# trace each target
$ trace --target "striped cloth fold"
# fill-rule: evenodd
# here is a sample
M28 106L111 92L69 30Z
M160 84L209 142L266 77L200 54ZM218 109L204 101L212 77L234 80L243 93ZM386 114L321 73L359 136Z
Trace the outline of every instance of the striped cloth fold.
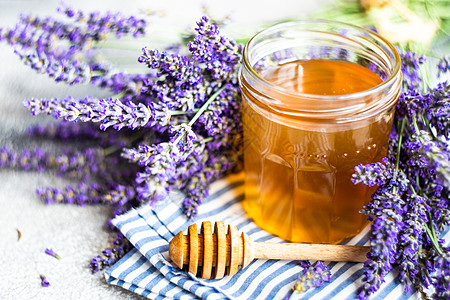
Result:
M247 268L234 275L215 280L203 280L181 271L172 265L168 254L169 242L181 229L186 233L189 225L195 222L199 228L202 221L222 221L236 226L240 232L245 232L255 241L282 242L279 238L273 236L259 228L245 215L241 202L244 196L243 174L230 176L211 185L210 195L200 207L196 218L192 220L187 219L180 208L181 194L171 194L165 201L154 206L144 205L114 219L113 223L122 233L136 247L105 272L107 282L124 288L152 299L284 299L290 292L302 269L296 261L254 260ZM362 263L326 263L332 274L330 283L324 283L321 287L312 289L300 294L294 294L294 298L311 299L354 299L363 274ZM418 295L404 292L403 286L398 280L398 273L392 271L385 279L386 281L372 299L420 299ZM368 245L368 227L361 233L344 244Z

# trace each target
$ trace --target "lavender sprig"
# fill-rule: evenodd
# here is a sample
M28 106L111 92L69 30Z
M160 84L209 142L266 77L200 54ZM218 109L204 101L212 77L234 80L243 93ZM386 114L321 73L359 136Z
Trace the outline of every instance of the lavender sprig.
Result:
M105 167L102 163L101 154L97 149L89 148L83 151L75 151L63 150L63 153L59 155L55 155L49 152L45 152L41 148L37 148L31 151L27 150L20 152L13 151L4 145L0 150L0 167L5 168L14 168L29 171L35 171L40 172L47 170L55 169L60 176L66 176L86 180L104 171Z
M24 64L30 67L39 73L43 73L54 79L57 82L65 82L69 84L76 84L89 82L91 78L91 70L89 66L78 61L73 61L57 58L50 54L40 53L36 51L31 51L15 50L15 52L20 58Z
M148 126L153 126L157 124L164 127L169 121L170 117L170 113L164 105L158 104L152 104L148 106L141 103L136 104L130 101L126 104L122 103L119 99L99 99L87 97L82 99L75 99L70 96L64 99L38 99L34 98L24 101L24 106L28 108L33 116L43 113L51 115L55 118L73 122L76 121L100 123L100 129L105 130L109 127L119 130L125 127L132 129Z
M303 269L300 274L294 285L292 293L289 299L293 297L294 295L306 292L307 291L312 288L320 287L324 282L329 282L331 277L330 271L329 271L328 267L323 265L324 262L318 261L313 265L308 261L301 261L300 265Z
M416 54L415 52L409 51L402 51L399 49L402 65L401 70L404 77L404 86L410 90L412 90L418 87L422 84L421 78L419 72L420 66L424 64L426 60L426 56Z

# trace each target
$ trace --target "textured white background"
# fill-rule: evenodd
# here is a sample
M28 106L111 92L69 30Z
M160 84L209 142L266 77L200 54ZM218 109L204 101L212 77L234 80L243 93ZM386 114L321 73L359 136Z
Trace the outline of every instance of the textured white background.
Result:
M69 183L49 173L40 174L0 169L0 299L140 299L141 297L117 287L106 285L102 272L92 275L88 266L89 260L111 244L113 235L105 229L104 224L111 212L109 208L100 206L46 205L35 195L35 187L62 186ZM300 0L256 1L231 0L223 1L144 1L83 1L65 1L74 7L88 10L120 10L126 13L134 14L140 9L153 9L165 11L164 20L155 21L149 31L151 40L152 33L159 38L172 36L178 30L182 30L194 23L202 15L201 4L207 2L213 17L220 17L230 14L234 25L228 29L232 32L238 32L251 35L264 23L285 18L299 18L328 1ZM0 47L0 145L7 145L16 149L40 146L49 149L62 146L57 144L44 144L25 135L25 129L32 124L51 122L51 118L46 116L32 117L22 105L24 99L32 97L63 97L67 95L78 97L89 95L106 96L105 92L86 86L70 86L55 83L48 77L37 74L21 63L10 47L1 42ZM42 17L55 14L55 9L59 1L40 1L0 0L0 27L12 26L16 21L20 12L31 13ZM43 253L47 247L52 248L63 257L60 261ZM46 289L40 286L39 274L45 274L52 285ZM134 61L139 54L139 50L125 52L129 61ZM152 47L150 42L136 43L137 49L145 45ZM20 241L16 230L20 230L22 234Z

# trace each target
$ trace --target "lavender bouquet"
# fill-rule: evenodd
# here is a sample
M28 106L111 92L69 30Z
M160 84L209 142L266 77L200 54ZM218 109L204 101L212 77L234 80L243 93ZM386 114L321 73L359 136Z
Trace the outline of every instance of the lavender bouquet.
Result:
M170 190L178 190L184 193L185 199L182 205L187 216L195 216L198 206L207 195L210 183L231 171L239 168L242 143L242 131L240 121L240 95L237 79L237 68L240 61L241 46L221 35L217 26L205 16L199 21L192 39L184 50L174 46L175 53L144 48L137 61L148 67L148 71L138 75L116 70L114 65L105 61L99 54L98 43L113 35L119 38L125 35L138 37L145 33L146 21L132 16L128 17L118 13L91 13L87 15L62 4L57 10L67 18L63 22L50 17L44 19L23 15L13 29L0 28L0 41L8 43L23 62L38 72L51 77L56 81L73 85L88 83L111 91L112 97L101 99L90 97L78 99L68 96L64 98L27 99L23 102L33 115L46 114L62 121L45 126L37 126L29 129L29 135L61 140L94 141L96 145L75 150L63 149L61 153L46 152L40 148L18 152L6 147L0 148L0 166L38 172L54 169L58 175L80 180L79 184L69 185L62 189L50 187L37 189L37 193L47 203L104 204L113 206L113 218L144 202L153 203L166 197ZM131 248L130 243L119 233L113 247L92 260L90 265L95 272L113 264ZM115 230L108 220L110 230Z
M420 76L426 57L407 51L402 53L402 72L404 76L404 88L397 105L394 126L391 134L388 155L382 162L356 167L352 182L370 186L379 185L372 197L372 201L362 210L373 222L371 226L370 244L371 249L367 256L364 273L363 284L360 288L358 297L363 300L379 289L385 277L394 267L398 269L400 281L405 283L405 291L419 290L424 298L443 299L450 299L450 253L445 240L439 238L444 230L450 223L450 86L449 82L441 82L434 88L427 87ZM444 57L438 64L438 77L449 71L448 58ZM425 291L428 287L432 292L431 296Z
M46 203L105 204L114 207L113 217L136 206L161 200L172 190L179 190L186 196L182 205L187 216L195 216L198 206L207 195L209 184L229 172L239 170L242 145L240 115L240 94L237 78L242 46L220 34L216 23L203 16L186 48L172 47L171 52L143 49L137 61L148 67L148 71L140 74L131 74L117 70L112 64L99 59L97 44L113 34L119 37L126 35L137 37L145 33L146 20L112 13L92 13L88 15L64 5L57 9L67 18L63 21L23 16L13 29L0 29L0 40L10 44L23 62L38 72L68 84L88 83L111 91L112 97L101 99L90 97L76 99L70 96L63 99L28 99L23 102L33 115L48 114L62 122L30 128L29 134L43 138L95 141L96 145L76 150L68 149L56 154L37 149L18 152L3 146L0 151L0 166L33 171L55 170L59 175L81 180L78 184L59 189L51 187L36 190ZM378 185L377 191L364 211L372 221L371 250L364 266L365 274L358 297L364 300L379 288L388 272L397 267L406 290L419 290L425 298L450 299L450 255L440 234L450 222L450 178L449 83L442 82L432 89L419 74L426 57L403 51L404 90L398 103L388 156L383 162L357 167L354 177L355 184ZM330 280L327 267L318 262L315 266L307 263L293 290L294 295ZM113 264L131 248L130 243L119 233L114 246L93 259L90 265L95 272ZM438 69L441 75L449 70L449 58L443 58Z

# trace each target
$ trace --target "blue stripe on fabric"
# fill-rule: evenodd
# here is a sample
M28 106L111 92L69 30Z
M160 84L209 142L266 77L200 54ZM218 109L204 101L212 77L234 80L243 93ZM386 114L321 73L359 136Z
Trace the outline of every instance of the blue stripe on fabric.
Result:
M132 292L135 292L136 294L136 289L139 288L139 287L133 284L132 283L128 289L129 290Z
M145 287L146 290L150 290L151 291L160 281L164 279L164 277L162 276L157 276L159 277L155 277L155 279L154 279L148 283L147 284Z
M268 236L264 236L259 238L254 241L256 242L264 242L268 240L273 239L273 236L269 235Z
M299 275L299 272L298 274L294 274L291 276L285 279L279 283L270 291L269 295L271 295L275 296L281 288L282 288L289 284L294 284L294 280L296 280Z
M256 227L250 230L246 231L247 235L251 236L251 235L262 231L260 228Z
M328 268L330 270L338 263L336 262L327 262L329 263L325 262L324 263Z
M235 187L238 186L236 183L231 183L233 184L227 185L221 189L210 195L205 199L205 203L212 199L216 198L231 190ZM169 224L174 220L180 216L184 215L181 210L182 209L177 209L173 214L166 218L160 221L164 224ZM202 218L201 216L197 216L196 219ZM159 210L155 210L156 216ZM244 183L242 183L238 185L242 185Z
M396 288L400 285L402 284L399 279L399 275L397 275L393 280L386 285L385 284L381 286L382 288L378 294L377 292L377 297L379 297L381 299L387 299L386 296L390 293ZM398 299L397 297L398 300L405 299L405 300L409 298L411 296L415 294L413 293L407 293L403 290L401 295Z
M132 280L131 283L137 285L144 279L147 277L156 270L151 264L150 267L149 267L144 271Z
M186 290L184 287L184 284L190 280L186 278L181 278L177 283L178 287L179 285L181 289L182 290L173 296L174 299L179 299L183 296L192 296L190 297L194 298L194 295ZM195 298L197 298L196 296Z
M170 284L168 284L159 291L160 295L167 295L168 291L169 292L176 287L176 285L172 283Z
M137 233L147 231L150 229L148 225L146 224L141 226L130 228L126 233L127 236L131 236Z
M202 219L210 217L219 213L226 210L228 208L238 202L241 202L244 198L245 197L243 194L236 197L232 199L233 200L227 202L223 205L209 212L207 212L197 216L195 219Z
M440 233L438 233L439 237L441 238L445 236L450 230L450 226L448 226Z
M238 181L229 184L209 195L208 196L205 200L209 202L211 200L213 200L229 191L237 188L243 185L244 185L244 181Z
M135 246L139 249L146 244L150 243L154 241L158 241L162 239L158 236L152 236L150 237L146 237L141 239L135 243Z
M248 218L245 218L245 219L236 224L234 224L238 230L239 230L244 227L250 224L251 222L252 224L252 220Z
M141 256L137 261L119 274L118 277L122 279L123 278L124 278L129 274L134 271L147 261L145 257L143 256Z
M168 217L164 219L162 219L158 216L156 211L155 213L157 217L160 221L162 223L166 225L166 226L168 225L177 218L183 215L182 211L179 209L178 209L174 212Z
M158 254L162 254L160 253L168 251L169 247L168 243L167 245L158 246L158 247L150 249L146 252L144 256L147 257L147 258L149 261L152 256L153 255Z
M328 299L342 291L343 289L357 281L363 274L363 269L358 269L358 270L354 272L345 280L336 286L333 285L333 289L323 298Z
M117 283L115 284L121 287L123 287L126 282L122 280L118 279Z
M163 225L159 219L157 220L159 221L152 225L152 229L156 231L156 232L159 236L167 241L169 241L175 236L171 231L167 229L167 227ZM160 228L165 228L164 233L162 236L158 229L162 229Z
M246 287L261 273L267 268L273 265L276 261L272 260L268 260L262 264L257 268L250 274L248 274L244 281L241 285L241 289L240 289L231 295L234 297L238 297L244 291L240 291L243 287L245 292Z
M111 267L107 270L105 272L110 275L111 275L111 273L117 269L125 262L135 254L138 250L135 248L134 248L131 250L123 257Z
M364 235L356 244L358 246L362 246L366 244L369 240L371 232L370 231Z
M217 292L215 290L211 289L207 289L202 293L201 298L202 299L206 299L212 295L212 294L216 294Z
M149 297L149 296L152 292L148 290L144 289L142 293L140 294L143 296L147 298Z
M131 222L133 222L140 219L140 217L134 210L133 212L137 214L130 217L129 217L124 220L117 222L117 224L115 226L120 229L122 226Z
M139 211L138 210L138 214L146 220L147 220L152 217L155 217L155 215L154 211L150 209L143 213Z
M267 277L260 282L255 290L248 299L257 299L257 298L261 293L266 286L278 276L292 269L295 266L288 266L288 264L281 266L276 270L267 275ZM273 298L275 296L273 295L264 295L266 298L269 297Z

